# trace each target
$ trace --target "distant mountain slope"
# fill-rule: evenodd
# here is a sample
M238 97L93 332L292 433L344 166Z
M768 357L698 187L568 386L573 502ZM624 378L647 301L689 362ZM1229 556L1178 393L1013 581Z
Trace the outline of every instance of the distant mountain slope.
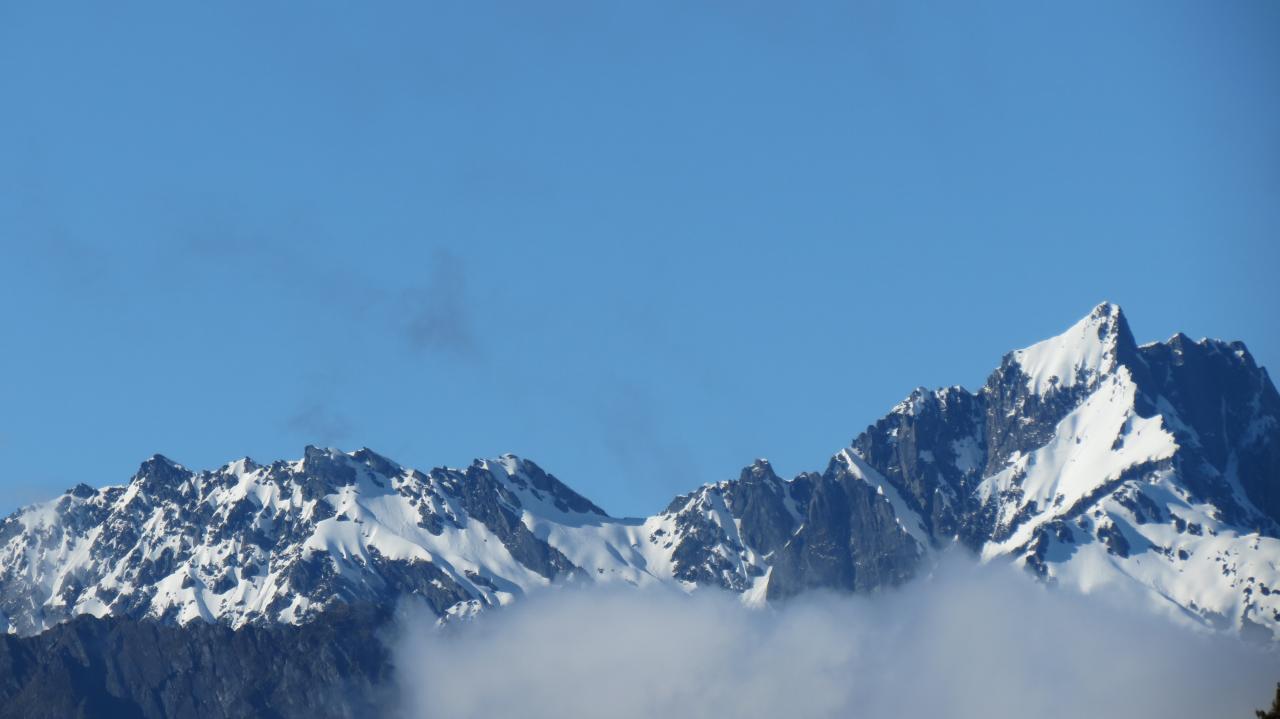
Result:
M231 625L307 622L336 605L389 602L415 595L442 618L500 605L553 582L615 582L729 589L754 602L782 599L816 587L858 591L899 584L918 572L936 552L957 542L989 561L1016 561L1046 580L1088 589L1112 583L1135 588L1158 610L1212 627L1276 635L1280 626L1280 395L1242 344L1175 336L1166 342L1138 346L1119 307L1104 303L1060 336L1008 354L980 391L919 389L832 457L823 471L783 480L761 459L733 478L676 498L663 513L644 519L615 519L528 460L509 455L459 468L417 472L366 449L351 453L308 447L299 461L260 466L245 458L212 471L192 472L158 455L145 462L127 485L97 490L81 484L58 499L21 510L0 523L0 622L10 633L34 634L80 614L156 619L183 624L199 619Z
M82 616L33 637L0 636L0 719L159 719L181 717L208 719L254 717L313 719L357 719L390 715L394 700L392 656L380 637L390 615L380 608L339 606L304 625L271 624L232 630L223 625L198 622L182 627L151 621Z

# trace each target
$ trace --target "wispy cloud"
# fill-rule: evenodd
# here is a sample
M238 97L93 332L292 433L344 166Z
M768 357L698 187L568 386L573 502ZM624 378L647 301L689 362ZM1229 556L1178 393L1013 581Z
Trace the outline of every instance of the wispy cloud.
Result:
M1049 589L1005 567L976 567L958 560L943 566L930 578L899 590L868 597L812 595L767 611L745 608L736 597L710 593L645 592L631 589L550 590L460 627L433 629L428 616L403 628L397 651L403 717L674 717L856 717L860 719L937 716L958 719L998 717L1242 718L1267 702L1280 673L1280 658L1231 639L1198 634L1101 597Z
M303 436L308 443L326 446L338 446L351 437L352 424L349 418L328 401L327 397L313 396L306 399L287 420L285 425L288 430Z
M622 477L638 484L653 484L656 478L662 478L662 486L690 487L698 484L697 456L690 445L682 437L665 426L652 394L640 382L620 381L601 390L597 400L597 424L604 447L616 462L616 469Z
M479 354L479 346L467 295L468 287L465 269L460 258L451 252L442 249L435 252L422 285L405 292L406 316L405 332L410 345L416 349L450 355L474 358Z
M329 312L403 337L408 350L474 360L482 354L470 304L467 268L462 258L447 248L437 248L423 267L416 269L407 265L390 274L373 278L358 265L334 261L265 238L216 215L204 226L184 238L175 249L174 258L181 262L214 263L239 274L248 272L273 282L290 282Z

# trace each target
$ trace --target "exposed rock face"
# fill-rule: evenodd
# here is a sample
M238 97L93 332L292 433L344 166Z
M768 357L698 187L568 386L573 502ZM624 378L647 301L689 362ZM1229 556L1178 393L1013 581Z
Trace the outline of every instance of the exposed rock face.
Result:
M23 510L0 522L0 624L13 634L33 634L82 614L189 623L197 619L241 626L310 622L340 606L363 603L385 606L410 594L444 617L479 611L555 582L667 583L689 590L709 586L743 593L747 601L780 600L814 587L866 592L909 580L940 549L958 543L988 560L1016 561L1047 581L1078 584L1137 583L1156 608L1219 627L1280 629L1280 396L1242 344L1177 337L1138 347L1120 308L1104 303L1061 335L1006 355L981 389L918 389L831 458L823 472L782 479L761 459L733 478L676 498L662 513L643 519L615 519L531 462L508 455L460 469L411 470L365 449L350 454L308 447L301 460L261 466L245 458L214 471L192 472L158 455L144 462L128 485L97 490L81 484L57 500Z
M1266 371L1258 367L1242 343L1206 340L1196 343L1180 333L1166 343L1143 346L1141 356L1148 368L1153 396L1157 398L1156 411L1178 418L1182 421L1169 427L1182 451L1177 458L1177 469L1196 496L1217 506L1229 522L1251 527L1264 519L1280 520L1280 442L1275 441L1280 417L1280 398ZM1244 493L1244 503L1235 495Z
M378 634L387 617L381 609L366 607L338 607L301 626L279 624L233 630L221 625L198 622L182 627L151 621L81 617L32 637L0 636L0 719L134 719L274 717L308 719L342 719L385 715L395 697L390 694L391 660Z
M768 599L780 599L795 595L807 589L822 588L857 591L897 585L910 578L927 548L923 523L916 534L903 529L902 520L913 521L911 516L898 516L892 503L884 500L884 478L867 479L873 471L849 452L832 461L827 469L814 483L800 528L775 556L767 590Z
M987 463L985 435L986 407L981 395L973 395L958 386L934 392L919 387L887 416L877 422L854 440L853 449L895 485L902 488L907 503L926 523L931 535L943 539L955 536L961 529L966 498L972 494Z

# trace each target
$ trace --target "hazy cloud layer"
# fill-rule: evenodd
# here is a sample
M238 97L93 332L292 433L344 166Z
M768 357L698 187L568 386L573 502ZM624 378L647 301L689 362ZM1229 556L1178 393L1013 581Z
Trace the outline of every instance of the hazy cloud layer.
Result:
M931 577L902 590L869 597L810 596L775 610L744 609L734 597L708 593L688 598L673 592L603 589L549 591L467 625L439 633L424 617L408 623L396 651L404 717L855 717L869 719L909 717L993 718L1171 717L1252 717L1252 709L1268 703L1276 680L1280 680L1280 659L1236 640L1206 636L1124 608L1112 600L1047 589L1004 568L973 568L954 561Z

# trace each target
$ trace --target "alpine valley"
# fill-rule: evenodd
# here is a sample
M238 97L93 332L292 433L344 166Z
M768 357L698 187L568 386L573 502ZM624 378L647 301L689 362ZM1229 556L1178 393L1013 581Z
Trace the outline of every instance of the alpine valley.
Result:
M458 468L412 469L365 448L351 453L308 446L300 459L260 464L245 457L213 470L192 471L158 454L145 461L127 484L102 488L79 484L57 499L21 509L0 525L0 716L366 716L389 672L389 656L371 637L402 601L420 602L444 622L493 610L553 584L666 585L688 593L711 587L738 593L747 604L777 603L812 589L863 592L893 587L921 574L945 550L1023 566L1029 580L1077 588L1121 587L1172 620L1271 642L1280 637L1280 395L1242 343L1175 337L1139 346L1120 308L1105 302L1060 335L1007 354L982 388L917 389L813 472L782 478L759 459L731 479L697 488L648 518L614 518L529 459L506 455ZM288 689L316 683L345 686L344 699ZM201 673L221 661L234 669Z

